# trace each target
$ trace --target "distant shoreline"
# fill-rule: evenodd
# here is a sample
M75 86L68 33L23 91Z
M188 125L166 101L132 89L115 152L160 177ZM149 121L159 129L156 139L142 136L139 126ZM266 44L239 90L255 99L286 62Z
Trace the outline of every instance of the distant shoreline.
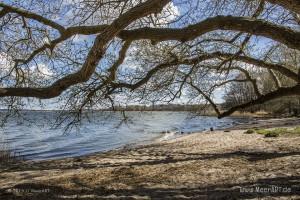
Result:
M102 109L96 110L83 110L83 112L92 112L90 113L97 112L146 112L186 112L201 116L206 116L217 117L216 113L212 111L202 112L197 112L194 110L183 110L177 109L179 110L173 109L175 110L169 109L161 110L157 109L139 110L125 110L127 109L120 110ZM292 116L282 116L278 115L278 116L263 112L253 112L255 113L247 112L241 112L237 111L226 117L229 118L239 117L252 118L263 118L267 119L272 118L288 118ZM71 112L71 109L70 111L62 110L56 109L58 110L38 109L21 109L20 112L66 112ZM0 112L6 112L9 110L4 109L0 109Z

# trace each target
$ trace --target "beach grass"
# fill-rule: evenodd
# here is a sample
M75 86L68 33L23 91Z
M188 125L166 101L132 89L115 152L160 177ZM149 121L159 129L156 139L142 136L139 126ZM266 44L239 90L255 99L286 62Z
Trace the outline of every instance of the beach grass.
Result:
M285 135L300 135L300 127L296 127L291 129L287 128L282 128L266 129L260 129L256 130L256 133L263 135L266 137L278 137L283 135L287 136Z
M293 134L300 135L300 126L298 127L296 127L292 132Z
M6 143L0 143L0 161L1 165L3 165L13 162L22 160L20 156L20 155L11 149L10 149L8 144Z

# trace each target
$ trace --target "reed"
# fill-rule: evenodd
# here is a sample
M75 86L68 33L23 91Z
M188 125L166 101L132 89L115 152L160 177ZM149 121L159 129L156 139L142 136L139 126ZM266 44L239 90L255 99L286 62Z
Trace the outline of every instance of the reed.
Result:
M10 148L9 149L9 144L7 143L0 143L0 162L2 165L8 163L14 163L12 162L21 161L25 159L20 155L21 154L15 151Z

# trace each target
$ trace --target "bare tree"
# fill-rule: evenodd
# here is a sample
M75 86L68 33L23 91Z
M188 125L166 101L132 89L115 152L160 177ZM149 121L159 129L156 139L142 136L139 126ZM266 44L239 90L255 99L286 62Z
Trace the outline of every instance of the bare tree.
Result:
M60 96L65 108L74 110L80 113L83 109L107 106L119 100L146 102L150 101L171 102L189 92L192 98L203 98L212 105L219 117L225 117L240 109L259 104L284 96L300 95L300 65L285 61L278 53L280 48L285 48L293 52L294 59L299 59L300 41L299 23L300 5L299 0L236 0L232 1L224 0L197 0L173 2L169 0L76 0L70 1L56 0L51 2L35 1L17 1L10 4L0 3L0 33L1 79L0 98L9 105L24 104L24 98L51 99ZM223 112L218 107L213 97L217 90L233 82L240 84L249 83L254 94L254 98L245 100ZM273 78L277 86L271 90L263 91L258 80L252 75L259 70L266 70ZM289 85L281 85L276 78L282 76L289 80ZM236 73L243 73L242 79L237 77Z

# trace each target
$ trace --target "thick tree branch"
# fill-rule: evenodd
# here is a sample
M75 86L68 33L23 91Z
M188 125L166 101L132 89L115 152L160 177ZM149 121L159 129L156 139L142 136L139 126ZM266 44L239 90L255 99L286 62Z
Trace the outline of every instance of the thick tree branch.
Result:
M116 78L116 73L119 66L124 62L126 55L127 51L129 48L131 44L131 41L125 41L125 42L121 49L119 53L119 56L116 62L110 67L108 71L110 72L110 74L108 78L108 82L109 80L110 82L115 80Z
M111 83L116 79L116 75L118 68L123 62L125 59L127 51L131 44L131 41L125 41L125 42L122 47L119 53L119 56L115 63L107 70L110 72L108 76L102 77L100 75L98 76L102 79L102 83L94 89L88 93L90 94L87 95L87 99L91 99L92 96L95 95L96 92L107 86Z
M276 75L273 71L274 70L269 69L268 71L272 79L273 80L276 87L276 88L280 88L281 87L281 83L277 76Z
M8 12L8 10L4 8L2 8L2 10L0 12L0 18L4 17Z
M71 86L79 83L86 82L94 72L96 67L97 66L105 51L107 43L113 38L122 30L128 26L132 22L140 18L148 15L152 13L156 13L160 12L165 5L171 1L169 0L149 0L131 9L122 15L117 19L100 34L96 38L93 46L89 52L84 64L80 70L72 74L70 74L60 79L55 82L50 86L45 88L4 88L0 89L0 97L9 96L29 97L46 98L53 98L60 95L62 92Z
M255 93L257 97L261 96L260 92L258 88L258 86L256 80L257 79L253 79L250 74L247 70L240 67L234 67L231 69L236 69L240 71L245 75L247 80L249 80L250 84L251 83Z
M297 82L299 81L299 78L297 74L289 69L279 64L275 64L263 61L263 60L256 59L248 56L244 56L240 55L235 56L235 54L226 53L218 52L214 52L216 53L207 54L210 55L212 59L213 58L223 57L228 58L234 57L234 60L240 61L260 67L277 71L286 76Z
M148 82L153 76L155 74L161 70L174 65L178 64L179 63L175 60L168 63L166 63L160 64L150 70L146 75L146 76L135 83L131 84L132 83L118 83L113 85L114 88L127 88L131 90L134 90L140 87Z
M194 65L203 61L212 59L216 59L224 57L231 57L236 54L232 54L217 52L214 53L201 55L200 56L188 59L184 59L180 60L176 59L172 61L160 64L151 69L146 75L137 82L135 83L118 83L114 85L114 87L119 88L127 88L133 90L138 89L136 88L140 87L148 82L151 78L153 76L161 70L175 65L185 64L186 65ZM261 60L257 60L253 58L244 56L236 56L235 59L236 60L244 62L268 69L272 69L279 72L288 77L296 81L298 81L298 75L290 70L280 65L268 63ZM247 79L253 83L254 88L257 95L260 96L260 94L258 88L256 84L256 80L253 80L249 74L247 70L240 68L234 67L236 68L231 68L233 69L242 70L243 73L246 73Z
M292 87L284 88L280 88L275 91L269 93L264 95L262 95L258 98L256 99L240 105L235 106L224 112L217 117L222 118L230 115L234 112L251 106L261 104L274 99L286 96L299 95L300 95L300 84L297 85Z
M215 85L211 88L215 88L223 86L229 83L236 82L241 82L242 83L249 82L249 79L229 79L231 80L227 80L220 83L214 84Z
M213 87L217 87L232 81L242 82L249 81L252 83L256 95L256 99L244 104L238 105L222 113L220 111L209 95L205 93L191 82L190 85L200 93L213 107L220 118L231 114L235 111L241 109L287 95L300 95L300 69L298 74L282 65L270 63L243 55L239 52L235 54L217 52L202 55L187 59L174 59L169 62L159 64L146 73L147 74L136 82L130 83L117 83L116 78L118 67L124 62L127 51L132 41L145 39L157 42L169 40L175 40L183 42L190 41L210 32L220 30L234 31L241 32L232 40L232 44L242 33L248 33L248 35L242 44L241 51L243 50L252 35L263 36L274 40L291 48L300 50L300 31L276 24L267 21L256 19L264 9L264 2L261 2L260 6L252 17L220 16L213 17L192 25L182 28L142 28L131 30L125 30L128 25L135 21L152 13L158 13L171 0L149 0L131 9L117 18L112 24L108 25L82 26L77 26L66 28L55 22L41 15L1 3L0 2L0 18L11 12L18 17L31 19L50 27L59 31L60 35L48 44L45 44L31 53L28 58L20 60L16 60L16 64L27 64L37 55L47 49L53 50L58 44L68 39L77 34L90 35L95 34L99 34L96 38L81 69L58 80L48 87L40 88L0 88L0 97L11 96L45 98L54 98L73 85L88 81L94 72L99 62L102 58L110 41L117 37L125 41L119 54L118 60L109 68L108 73L101 85L90 93L87 86L87 97L82 106L89 102L98 89L104 90L103 94L108 94L115 89L120 88L127 88L132 91L144 85L156 74L162 70L177 65L191 65L195 66L199 63L206 60L223 60L238 61L250 64L267 69L274 75L273 71L283 74L299 84L288 88L283 88L277 83L277 90L264 95L260 94L256 81L250 75L246 69L237 67L232 67L227 70L237 69L245 74L247 80L228 80ZM266 0L269 2L283 7L291 11L300 14L300 2L295 0ZM183 83L188 82L187 78L189 74L184 77ZM181 84L179 91L181 91L183 84ZM179 93L177 92L174 97Z
M209 18L196 24L183 28L172 29L170 28L143 28L131 30L120 30L117 36L124 40L134 40L149 39L158 42L167 40L190 41L206 33L217 30L226 30L239 31L266 37L282 43L288 46L288 47L300 50L300 32L262 20L244 17L222 16L216 16L218 17ZM84 26L70 27L61 32L61 37L55 40L48 45L47 44L36 50L27 60L31 60L36 54L41 52L47 48L54 48L59 43L77 34L82 34L87 35L101 33L109 26L107 25L99 25L95 26Z
M209 18L196 24L183 28L144 28L124 31L120 32L119 37L123 39L138 40L143 39L147 39L155 41L177 40L183 42L192 40L206 33L217 30L224 30L239 31L248 33L259 36L263 36L274 40L282 43L286 45L291 48L300 50L300 32L262 20L254 19L246 17L224 16L215 16L217 17Z
M5 4L0 2L0 7L2 7L5 11L9 13L13 13L17 14L26 18L29 18L37 21L43 24L51 27L58 30L59 32L63 32L65 29L63 26L49 19L35 13L28 11L15 7L8 5Z
M189 82L190 86L193 88L207 100L211 105L219 117L219 115L221 115L219 108L217 106L212 99L199 88L196 86L191 82Z

